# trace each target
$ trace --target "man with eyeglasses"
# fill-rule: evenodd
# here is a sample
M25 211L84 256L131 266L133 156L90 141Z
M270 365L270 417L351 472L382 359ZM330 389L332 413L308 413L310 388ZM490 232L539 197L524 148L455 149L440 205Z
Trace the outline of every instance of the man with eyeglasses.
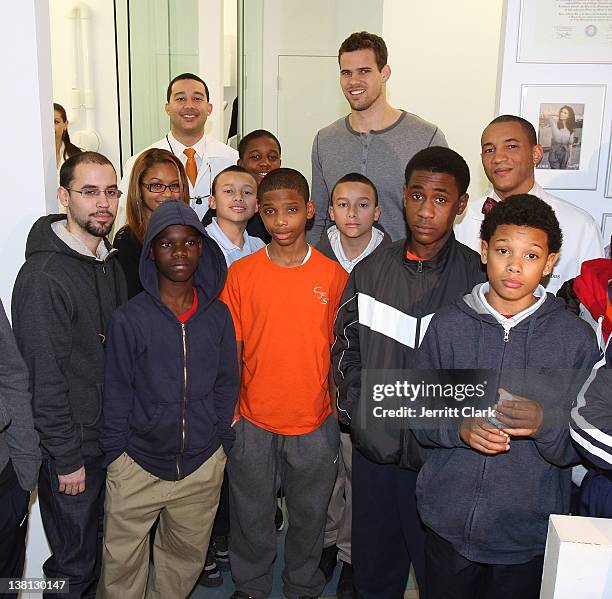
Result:
M61 167L58 196L67 213L44 216L37 220L30 231L26 246L26 261L16 279L12 300L12 315L15 338L29 370L34 422L40 436L43 459L39 479L39 496L41 515L52 554L42 567L47 578L68 579L69 597L94 597L99 576L105 479L105 470L99 445L105 333L111 312L128 298L124 274L106 237L113 225L120 196L114 167L106 157L94 152L83 152L70 157Z
M236 164L238 159L238 152L224 143L205 135L205 124L212 111L208 87L200 77L191 73L183 73L173 78L167 89L165 110L170 120L170 132L147 148L160 148L168 150L175 154L183 163L189 180L190 194L190 204L201 220L209 209L209 198L212 194L211 186L215 176L227 167ZM138 154L127 159L120 187L123 191L127 192L133 166ZM125 223L125 202L121 202L117 219L116 231Z

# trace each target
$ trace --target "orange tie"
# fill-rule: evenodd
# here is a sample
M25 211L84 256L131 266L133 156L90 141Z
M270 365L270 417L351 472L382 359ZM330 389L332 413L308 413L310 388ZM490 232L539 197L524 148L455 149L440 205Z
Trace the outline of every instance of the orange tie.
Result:
M183 153L187 156L187 160L185 166L185 170L188 177L193 187L195 187L195 184L197 176L197 167L195 159L195 150L192 148L186 148Z

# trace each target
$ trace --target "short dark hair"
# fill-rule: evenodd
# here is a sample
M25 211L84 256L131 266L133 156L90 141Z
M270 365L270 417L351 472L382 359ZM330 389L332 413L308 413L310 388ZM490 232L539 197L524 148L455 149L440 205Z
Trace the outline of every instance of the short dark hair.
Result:
M518 123L523 129L531 145L534 146L538 144L537 135L534 126L528 121L520 116L507 114L505 115L500 115L491 121L488 126L499 123L505 123L509 122Z
M275 135L270 132L266 130L261 129L257 129L249 133L242 138L239 143L238 148L239 157L242 161L246 152L246 148L248 144L252 141L256 139L263 138L268 138L274 141L278 147L279 155L281 152L281 145L279 141Z
M356 172L352 172L345 175L338 180L333 187L330 196L330 205L334 204L333 203L333 199L334 193L338 185L345 183L361 183L371 187L374 193L375 202L375 206L378 206L379 201L378 198L378 192L376 187L372 181L366 176Z
M498 202L483 220L480 231L480 238L488 243L498 227L504 225L526 226L542 230L547 234L549 253L558 253L561 248L563 236L558 220L552 207L536 196L529 194L518 194L509 197L502 201Z
M272 191L289 189L295 191L302 196L306 204L310 199L310 194L308 182L304 176L298 171L291 168L282 167L268 173L263 180L259 183L258 194L259 200L261 203L265 194Z
M470 175L469 168L463 157L453 150L440 146L431 146L418 152L411 158L406 167L405 172L405 184L408 184L411 176L414 171L428 171L434 173L441 173L450 175L454 177L460 196L466 193L468 187L470 182Z
M109 159L100 153L91 151L84 151L76 154L67 159L62 165L60 169L60 187L67 188L70 186L74 177L74 171L79 164L88 163L103 165L110 165L115 170L113 165Z
M183 73L173 78L170 82L167 89L166 100L168 103L170 100L172 91L172 87L175 82L182 80L194 80L202 83L205 89L206 97L207 101L210 101L210 96L208 87L204 80L198 76L192 73Z
M214 196L216 195L215 191L218 180L223 174L232 172L241 173L249 175L253 179L255 183L255 187L257 188L257 182L252 174L248 170L241 166L237 165L230 165L223 170L218 173L214 178L212 184L212 195Z
M341 45L338 52L338 61L340 64L340 58L343 53L352 52L365 49L371 49L374 53L376 61L379 71L387 64L388 58L388 52L387 47L382 37L365 31L351 33L349 37L344 40Z

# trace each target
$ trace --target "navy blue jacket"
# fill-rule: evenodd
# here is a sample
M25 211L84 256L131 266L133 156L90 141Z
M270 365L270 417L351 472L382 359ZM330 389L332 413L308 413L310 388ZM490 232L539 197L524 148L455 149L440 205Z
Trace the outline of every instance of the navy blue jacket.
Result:
M432 319L417 357L418 367L433 369L488 369L496 371L499 378L494 384L520 396L537 401L544 407L545 422L533 437L511 439L509 452L488 456L469 448L458 435L459 418L454 422L439 420L439 429L413 431L423 445L433 448L419 474L417 485L418 509L424 524L452 544L456 551L469 560L482 563L515 564L524 563L544 553L549 514L569 514L571 466L580 460L569 438L569 414L580 388L599 354L594 333L587 324L566 310L562 301L549 294L537 310L509 330L505 342L503 326L488 312L478 297L479 284L472 293L437 313Z
M166 201L154 212L149 223L140 260L140 277L144 290L114 312L107 334L103 421L101 444L108 464L125 452L148 472L164 480L178 480L190 474L206 461L222 444L227 454L235 437L231 424L239 384L234 327L229 310L217 297L225 282L227 269L225 259L216 242L209 238L193 210L181 201ZM194 282L198 295L198 310L183 326L160 299L157 268L149 255L152 239L165 228L174 224L190 225L202 235L203 248Z

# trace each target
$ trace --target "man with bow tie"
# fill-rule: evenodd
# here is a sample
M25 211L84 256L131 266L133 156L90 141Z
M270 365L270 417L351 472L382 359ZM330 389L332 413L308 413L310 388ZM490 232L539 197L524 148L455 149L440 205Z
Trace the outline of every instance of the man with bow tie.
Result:
M578 275L583 261L604 257L604 246L599 228L591 215L582 209L545 191L535 180L535 168L543 158L543 148L537 141L536 133L532 124L520 117L513 115L503 115L494 119L485 129L481 138L482 162L485 173L492 186L487 195L479 200L470 202L462 220L455 224L454 230L457 240L479 252L480 248L479 232L484 217L496 203L516 194L532 194L546 202L554 209L563 233L563 249L550 277L542 282L548 292L555 294L564 282Z

